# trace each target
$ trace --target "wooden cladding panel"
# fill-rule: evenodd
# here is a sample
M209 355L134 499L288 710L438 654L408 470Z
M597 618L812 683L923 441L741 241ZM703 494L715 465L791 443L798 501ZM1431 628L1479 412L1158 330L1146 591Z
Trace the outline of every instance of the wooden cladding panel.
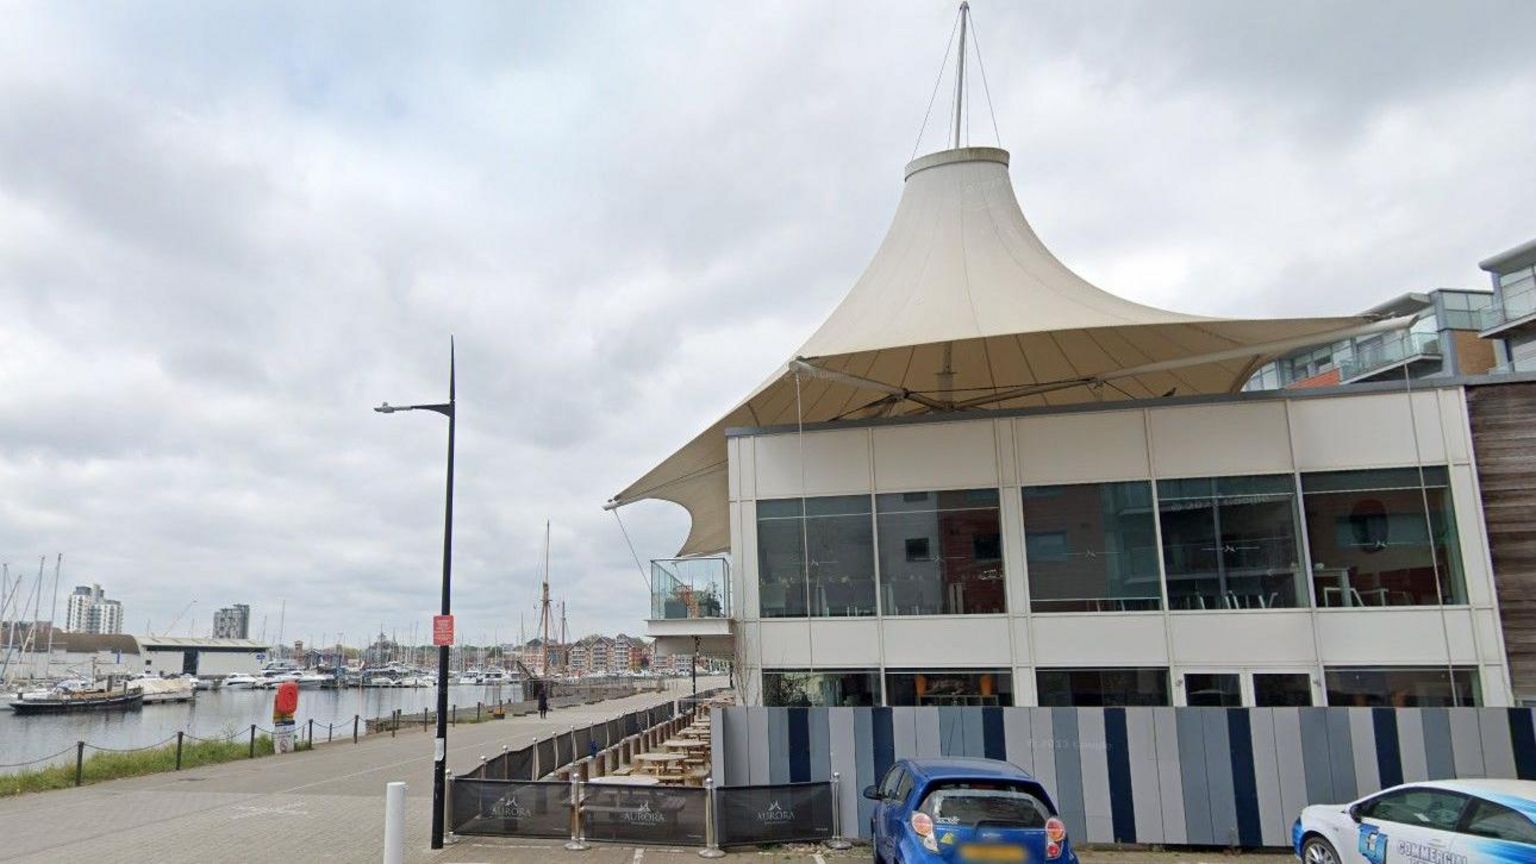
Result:
M1536 383L1510 383L1468 387L1467 392L1471 429L1501 618L1515 697L1536 700Z

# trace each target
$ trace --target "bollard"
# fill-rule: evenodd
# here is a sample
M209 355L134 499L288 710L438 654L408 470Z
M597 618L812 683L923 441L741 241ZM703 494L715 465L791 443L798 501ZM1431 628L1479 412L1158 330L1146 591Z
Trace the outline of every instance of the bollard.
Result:
M570 839L563 847L569 851L584 851L589 848L584 839L581 821L580 807L581 803L581 782L575 771L570 773L571 781L571 816Z
M531 777L532 780L537 780L541 777L539 761L539 752L537 735L532 738L531 753L532 758Z
M509 779L509 768L508 745L501 745L501 759L502 775L500 779L504 780Z
M77 752L75 776L75 786L82 786L83 776L83 764L85 741L77 741Z
M429 729L429 714L427 708L423 708L423 730L426 731Z
M183 751L184 731L177 731L177 737L175 766L175 771L180 771L182 767L183 755Z
M445 826L447 826L446 833L449 842L456 842L453 831L452 808L453 787L454 776L451 770L445 770L444 810L443 817Z
M852 844L842 835L841 826L841 814L842 804L840 786L840 772L833 771L831 781L831 794L833 802L832 820L833 836L825 842L826 848L834 850L848 850Z
M327 726L328 735L327 736L327 743L333 743L334 723L328 723Z
M386 803L383 864L405 864L405 800L406 784L402 782L389 782L386 787Z
M717 807L715 786L712 777L704 780L706 793L705 844L705 848L699 851L699 857L712 859L722 857L726 854L719 848L717 833Z
M308 742L311 749L314 747L314 721L312 717L308 721Z
M251 724L250 729L250 734L249 753L248 758L255 758L255 748L256 726L255 724Z
M353 732L352 736L355 743L358 743L359 737L359 725L360 715L355 714L354 717Z
M457 716L457 706L456 704L451 707L450 716L450 724L456 726Z

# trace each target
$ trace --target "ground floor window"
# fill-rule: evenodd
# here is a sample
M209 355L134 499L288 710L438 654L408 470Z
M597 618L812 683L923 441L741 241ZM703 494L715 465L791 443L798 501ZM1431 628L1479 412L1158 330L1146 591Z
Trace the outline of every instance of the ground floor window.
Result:
M1184 680L1186 705L1197 707L1242 707L1241 681L1239 673L1185 673Z
M763 675L763 706L768 707L804 707L819 706L842 707L868 707L880 704L880 677L877 669L856 670L764 670Z
M886 704L893 706L1010 706L1014 705L1011 673L1000 670L935 670L929 671L899 670L887 672L885 679L886 689Z
M1167 668L1151 667L1124 668L1041 669L1036 671L1038 698L1040 706L1071 707L1170 706L1169 674Z
M1325 669L1325 685L1328 706L1373 707L1424 707L1481 706L1480 680L1474 667L1434 667L1337 667Z
M1313 705L1313 698L1311 677L1310 673L1254 673L1253 678L1255 707L1309 707Z

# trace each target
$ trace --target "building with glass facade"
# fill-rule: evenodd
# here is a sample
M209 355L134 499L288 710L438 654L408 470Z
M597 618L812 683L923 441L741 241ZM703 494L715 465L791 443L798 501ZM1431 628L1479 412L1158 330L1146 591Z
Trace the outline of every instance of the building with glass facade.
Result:
M664 498L688 508L693 525L679 558L653 562L650 635L661 653L695 651L730 658L745 702L764 705L1373 706L1507 705L1536 692L1536 590L1528 632L1506 628L1487 529L1480 469L1517 486L1522 456L1500 469L1481 465L1479 452L1519 454L1495 421L1473 429L1477 403L1487 418L1504 418L1511 387L1490 384L1493 353L1476 335L1492 295L1447 289L1406 296L1354 317L1271 320L1204 319L1130 303L1079 279L1046 249L1017 208L1003 150L958 147L913 161L892 228L863 277L812 338L744 402L609 502ZM1515 685L1506 641L1530 646L1529 674ZM1261 388L1251 382L1284 362L1288 377Z
M1495 303L1494 293L1456 289L1435 289L1427 292L1406 294L1365 311L1366 316L1405 316L1409 323L1399 329L1344 338L1329 344L1305 347L1262 364L1243 388L1247 391L1326 386L1393 379L1484 374L1497 365L1494 345L1478 337Z
M1482 335L1491 340L1495 347L1497 370L1505 372L1536 372L1536 238L1521 245L1481 262L1479 266L1491 275L1494 291L1493 301L1484 314Z

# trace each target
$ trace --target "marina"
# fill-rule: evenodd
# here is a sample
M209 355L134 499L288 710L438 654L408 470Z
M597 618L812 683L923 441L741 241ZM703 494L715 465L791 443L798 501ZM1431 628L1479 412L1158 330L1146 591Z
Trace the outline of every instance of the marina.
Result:
M271 726L273 692L266 690L220 688L201 692L190 702L145 705L141 710L93 711L34 715L0 707L0 775L72 760L76 741L85 741L100 748L131 749L157 745L175 737L178 731L202 738L237 737L248 732L251 723L264 728ZM322 729L332 725L336 736L351 736L354 716L365 720L399 711L407 717L433 707L435 688L368 688L304 690L294 719L301 727L312 720ZM450 704L462 706L522 699L522 688L517 685L484 686L455 684L450 686ZM37 764L22 764L52 756L56 758Z

